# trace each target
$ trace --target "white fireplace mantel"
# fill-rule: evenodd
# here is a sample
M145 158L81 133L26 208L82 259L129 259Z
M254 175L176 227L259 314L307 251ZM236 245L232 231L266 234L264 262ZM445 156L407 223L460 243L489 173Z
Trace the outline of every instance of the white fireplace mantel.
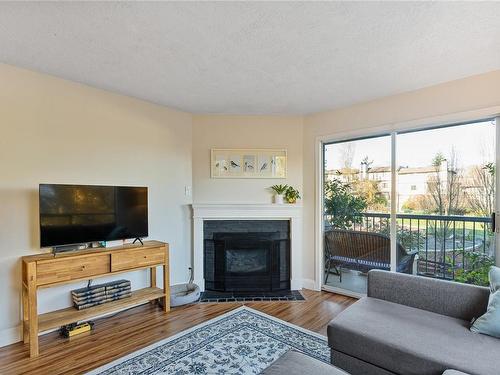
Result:
M203 262L204 254L204 226L203 224L205 220L290 220L291 268L291 289L296 290L302 288L302 208L300 205L282 204L283 205L275 204L221 204L216 203L212 204L192 204L193 211L194 231L193 237L194 251L193 269L194 275L194 281L203 291L205 286L204 279Z

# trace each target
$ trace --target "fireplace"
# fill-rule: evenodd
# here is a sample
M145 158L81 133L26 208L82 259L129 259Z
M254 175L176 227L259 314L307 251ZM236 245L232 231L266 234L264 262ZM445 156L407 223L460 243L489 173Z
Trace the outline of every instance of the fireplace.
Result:
M218 220L214 221L207 221L205 225L204 256L204 267L205 289L208 290L230 292L258 292L290 290L290 252L289 225L288 221L276 220L257 221L247 220Z

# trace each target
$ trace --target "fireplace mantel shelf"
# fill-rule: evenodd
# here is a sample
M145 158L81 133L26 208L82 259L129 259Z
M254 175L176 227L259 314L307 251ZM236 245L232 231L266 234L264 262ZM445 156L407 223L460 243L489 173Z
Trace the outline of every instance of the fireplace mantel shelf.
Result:
M272 208L302 208L302 204L290 204L286 203L282 204L264 203L198 203L193 205L194 208L221 207L219 208L236 207L251 207Z
M278 218L282 217L287 218L298 217L302 215L302 206L297 204L274 204L252 203L236 203L234 204L206 203L204 204L193 204L193 218L245 218L269 218L273 217Z

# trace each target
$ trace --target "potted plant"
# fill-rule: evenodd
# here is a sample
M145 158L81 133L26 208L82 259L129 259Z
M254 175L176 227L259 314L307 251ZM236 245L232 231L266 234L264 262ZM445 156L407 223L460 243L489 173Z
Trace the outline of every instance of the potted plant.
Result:
M289 186L285 193L285 198L287 202L291 204L295 204L297 200L301 198L299 191L294 188L291 186Z
M275 185L271 186L271 190L274 191L275 194L274 199L275 204L283 204L283 201L284 195L289 187L287 184L283 185L279 184L281 185Z

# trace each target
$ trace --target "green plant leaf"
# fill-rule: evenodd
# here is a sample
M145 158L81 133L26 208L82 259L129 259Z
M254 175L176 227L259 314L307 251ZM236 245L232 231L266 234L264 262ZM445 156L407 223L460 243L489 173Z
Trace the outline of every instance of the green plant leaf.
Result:
M274 191L276 194L281 195L285 194L289 186L285 184L286 185L281 185L282 184L278 185L274 185L269 188Z

